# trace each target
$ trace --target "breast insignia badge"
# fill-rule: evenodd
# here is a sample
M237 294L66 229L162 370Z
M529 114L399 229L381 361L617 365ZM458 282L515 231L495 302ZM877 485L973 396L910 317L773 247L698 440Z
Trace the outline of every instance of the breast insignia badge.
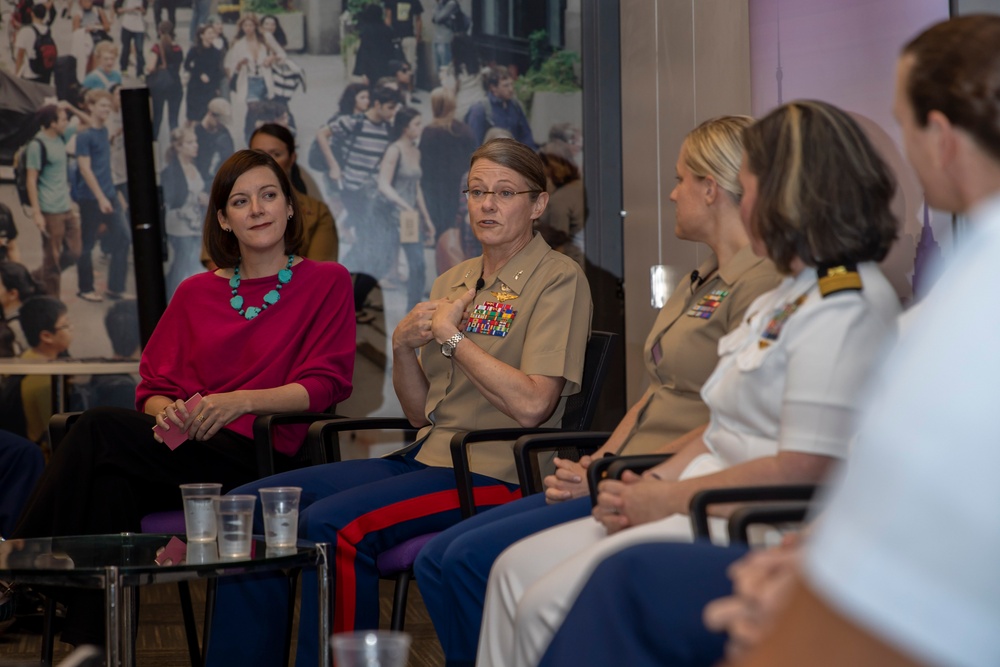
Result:
M504 302L518 298L517 294L512 292L510 288L505 284L501 282L500 292L490 292L496 298L498 302Z

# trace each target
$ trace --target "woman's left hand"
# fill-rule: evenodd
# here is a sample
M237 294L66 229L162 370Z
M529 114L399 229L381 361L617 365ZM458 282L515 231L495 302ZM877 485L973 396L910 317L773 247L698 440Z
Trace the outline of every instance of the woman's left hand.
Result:
M597 505L593 508L593 516L606 527L608 533L612 534L624 528L650 522L678 513L686 513L686 508L673 491L676 484L645 475L641 476L627 470L619 480L606 480L600 483Z
M442 344L463 328L460 323L468 319L468 308L474 300L476 295L476 289L471 289L453 301L443 299L433 314L431 321L431 331L437 342Z
M209 439L219 432L222 428L236 419L251 411L246 400L240 396L240 392L227 392L229 393L212 394L204 397L193 410L192 420L188 429L188 436L193 440L203 441Z

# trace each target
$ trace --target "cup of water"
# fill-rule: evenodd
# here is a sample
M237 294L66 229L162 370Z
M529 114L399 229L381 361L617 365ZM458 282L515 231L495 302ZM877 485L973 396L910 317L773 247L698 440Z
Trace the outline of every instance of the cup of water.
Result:
M220 559L249 558L251 554L251 541L253 517L256 501L256 497L252 495L229 495L217 497L213 499L218 527L218 549Z
M217 545L215 541L212 542L189 542L187 546L186 557L186 563L190 565L193 564L203 564L214 563L218 561L218 554Z
M334 634L332 638L334 664L338 667L407 667L411 636L403 632L391 631L360 631L358 632Z
M297 540L298 510L301 491L300 487L290 487L271 487L259 489L264 519L266 546L270 548L280 548L295 547Z
M212 499L220 495L222 485L218 483L190 483L180 485L183 502L185 521L186 535L189 543L204 542L214 542L217 537L217 531L216 516Z

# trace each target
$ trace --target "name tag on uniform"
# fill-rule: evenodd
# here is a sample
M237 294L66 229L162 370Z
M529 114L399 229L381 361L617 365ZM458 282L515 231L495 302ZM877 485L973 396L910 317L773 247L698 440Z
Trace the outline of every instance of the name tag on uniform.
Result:
M690 308L687 314L690 317L705 319L709 319L729 294L728 290L715 290L703 296L699 302Z
M502 337L506 336L515 317L516 313L512 305L496 302L485 302L474 309L468 321L466 332Z

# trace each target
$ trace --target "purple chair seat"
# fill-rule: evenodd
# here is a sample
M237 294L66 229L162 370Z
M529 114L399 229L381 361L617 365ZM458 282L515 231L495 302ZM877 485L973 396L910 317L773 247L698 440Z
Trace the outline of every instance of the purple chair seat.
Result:
M404 572L411 569L419 552L423 546L439 533L435 532L418 536L405 541L379 554L376 560L376 565L381 577L390 577L400 572Z
M186 532L184 514L182 510L157 512L146 515L141 519L141 532L151 534L169 534L184 535Z

